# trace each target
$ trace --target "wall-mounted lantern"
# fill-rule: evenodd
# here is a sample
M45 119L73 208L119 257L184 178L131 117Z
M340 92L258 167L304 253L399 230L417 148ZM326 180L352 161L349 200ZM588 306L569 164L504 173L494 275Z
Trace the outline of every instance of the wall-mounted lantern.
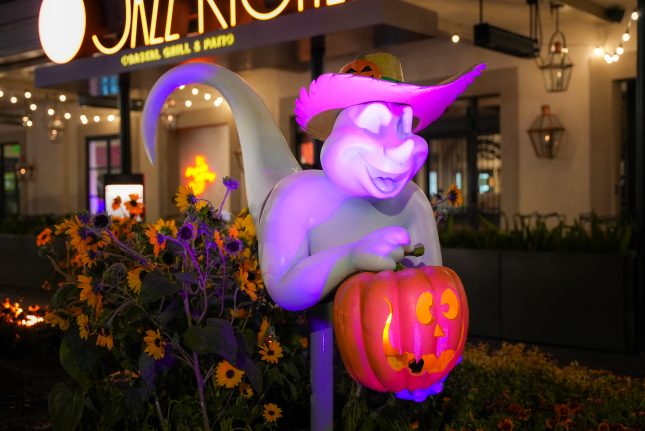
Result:
M535 119L527 131L530 137L535 152L538 157L549 158L554 158L557 154L565 133L565 129L562 124L556 116L551 114L549 105L542 105L542 114Z
M33 174L34 168L33 164L28 164L23 156L21 156L19 161L15 166L15 173L18 180L26 181L31 179Z

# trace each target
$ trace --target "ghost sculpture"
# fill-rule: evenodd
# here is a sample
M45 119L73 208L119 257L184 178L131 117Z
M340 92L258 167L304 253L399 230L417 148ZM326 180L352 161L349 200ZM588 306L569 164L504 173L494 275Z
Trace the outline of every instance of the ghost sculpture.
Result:
M413 244L422 243L426 249L422 255L408 258L412 266L441 266L441 257L433 209L423 191L411 180L423 164L428 154L427 142L416 133L437 119L485 67L482 63L459 76L436 86L427 87L405 84L399 59L387 53L375 53L358 58L344 67L341 72L321 75L308 89L303 88L296 102L296 119L301 128L314 137L325 141L321 152L322 170L302 171L262 100L238 75L213 64L193 63L180 66L163 75L150 92L143 114L144 143L151 162L155 159L154 143L158 116L165 99L177 86L195 83L209 84L219 90L228 103L235 119L241 143L249 208L258 230L261 269L268 292L277 304L289 310L301 310L314 306L327 297L349 276L360 271L375 272L393 270ZM407 398L419 398L423 393L418 393ZM382 300L381 313L386 304ZM451 367L458 358L451 359Z

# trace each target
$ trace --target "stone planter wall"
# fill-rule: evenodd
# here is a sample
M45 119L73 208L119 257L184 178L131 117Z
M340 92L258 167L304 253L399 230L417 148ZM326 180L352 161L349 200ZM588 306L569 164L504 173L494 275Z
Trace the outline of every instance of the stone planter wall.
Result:
M453 268L462 279L468 296L471 320L470 333L475 336L620 352L631 352L635 350L635 312L636 288L634 279L635 271L635 258L631 255L500 251L491 250L443 249L444 265Z

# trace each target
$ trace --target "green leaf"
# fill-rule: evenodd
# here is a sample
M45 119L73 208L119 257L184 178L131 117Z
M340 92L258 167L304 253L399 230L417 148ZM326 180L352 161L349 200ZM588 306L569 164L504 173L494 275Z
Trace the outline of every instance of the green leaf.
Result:
M177 283L170 280L168 276L158 272L150 272L145 277L142 282L141 290L139 300L140 304L144 305L160 299L163 297L175 294L180 291L180 285Z
M267 373L267 377L268 385L276 384L281 387L284 383L284 381L280 372L277 368L270 368Z
M198 279L195 273L179 272L181 273L173 273L174 278L175 277L177 281L184 283L193 284L198 284Z
M262 393L263 387L263 377L262 372L258 366L250 358L246 358L242 361L240 361L238 356L238 364L237 364L240 369L244 370L254 390L258 393Z
M125 412L124 406L120 399L114 399L109 402L103 407L102 412L102 417L100 425L100 429L107 430L111 430L115 429L118 422L122 419Z
M76 429L82 415L84 406L84 394L79 390L71 390L64 384L58 384L50 391L48 399L48 408L53 430L70 431Z
M94 345L80 339L76 327L71 327L64 335L59 351L59 355L61 364L68 374L78 382L82 387L86 387L90 382L91 376L90 371L96 364L100 356L97 352Z
M189 349L201 354L216 354L233 363L236 363L237 345L234 332L232 327L228 321L221 319L209 318L205 327L193 326L188 328L184 334L183 338L184 342Z
M76 284L70 283L71 284L66 284L62 287L56 290L51 300L51 304L54 309L63 307L67 304L73 299L77 298L79 291Z

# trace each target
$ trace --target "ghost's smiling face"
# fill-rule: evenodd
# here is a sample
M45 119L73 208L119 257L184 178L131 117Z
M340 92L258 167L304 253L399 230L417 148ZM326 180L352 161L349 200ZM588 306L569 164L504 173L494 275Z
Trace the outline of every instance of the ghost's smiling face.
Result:
M322 148L321 159L324 172L335 184L356 196L384 199L398 195L405 186L421 167L428 153L427 143L424 139L412 133L413 112L411 106L382 102L371 102L346 108L339 114L332 131Z

